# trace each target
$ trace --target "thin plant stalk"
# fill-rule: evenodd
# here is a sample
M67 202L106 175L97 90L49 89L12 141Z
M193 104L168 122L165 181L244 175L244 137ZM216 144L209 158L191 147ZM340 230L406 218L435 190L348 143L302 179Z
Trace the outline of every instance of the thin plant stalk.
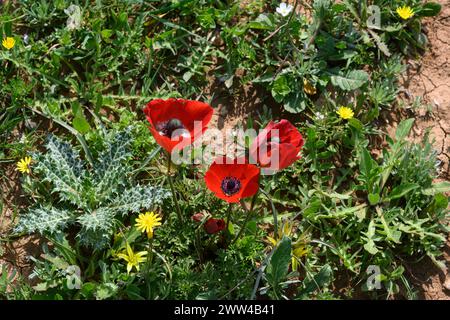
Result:
M252 215L252 211L247 209L244 204L243 207L247 213L244 221L240 229L238 234L235 237L230 244L230 245L236 242L237 240L242 234L249 220Z
M227 220L226 224L226 228L225 229L227 233L229 229L229 225L231 218L232 206L232 202L231 204L230 202L228 207L226 220Z
M278 236L278 216L277 218L278 213L272 200L270 196L266 191L261 188L260 189L260 190L267 198L271 204L272 212L273 216L274 230L274 239L277 240Z
M167 175L168 179L172 194L172 197L174 201L178 218L180 222L183 222L183 219L180 207L176 195L175 190L172 179L170 173L171 167L171 163L170 154L168 154L168 170Z
M145 268L144 279L145 277L148 293L148 297L150 300L151 294L151 288L149 280L149 276L150 266L152 262L153 254L153 237L151 238L149 238L149 242L147 252L147 256Z

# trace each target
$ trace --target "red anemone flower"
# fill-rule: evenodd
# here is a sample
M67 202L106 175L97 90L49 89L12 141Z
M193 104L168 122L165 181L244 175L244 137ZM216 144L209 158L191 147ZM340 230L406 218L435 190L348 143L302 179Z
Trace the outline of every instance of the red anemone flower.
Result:
M226 225L224 220L222 219L210 218L205 222L204 227L205 231L209 234L214 234L221 231L221 230L225 229Z
M268 167L271 169L280 170L285 168L301 158L299 154L304 142L303 138L299 131L287 120L283 119L277 123L271 121L256 138L250 148L250 154L252 158L256 160L261 167Z
M206 130L213 113L212 107L205 103L197 101L171 98L167 100L158 99L150 101L143 110L150 124L150 130L156 141L159 145L169 152L175 149L180 150L192 143Z
M217 197L231 203L235 203L240 201L240 199L252 196L259 190L259 182L260 170L256 165L250 164L249 165L245 159L231 159L226 157L222 157L216 159L211 165L204 178L207 186Z

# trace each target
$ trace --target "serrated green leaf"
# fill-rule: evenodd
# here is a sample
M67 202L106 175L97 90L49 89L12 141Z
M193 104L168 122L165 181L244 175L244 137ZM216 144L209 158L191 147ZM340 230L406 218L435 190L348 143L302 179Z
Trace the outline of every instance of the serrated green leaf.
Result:
M346 91L349 91L357 89L364 85L369 79L369 75L363 70L352 70L343 75L331 75L331 81L333 85L338 87Z
M84 116L83 117L82 113L79 113L73 120L72 124L74 128L78 131L83 134L88 133L91 128L88 122Z
M264 14L260 14L255 20L250 22L248 25L248 27L252 29L269 30L274 28L274 26L272 22L267 15Z
M287 274L288 270L291 260L291 239L285 236L283 236L272 256L269 265L267 269L267 276L271 285L275 287L284 279Z
M408 135L414 123L414 119L413 118L409 118L411 119L408 119L401 121L396 130L395 134L395 138L397 141L405 139Z
M430 17L435 16L439 14L442 8L442 6L438 3L432 2L428 2L426 3L425 3L420 7L416 10L415 14L420 17Z
M286 76L282 75L276 78L273 84L271 92L275 100L280 103L290 92L291 94L291 89L288 83L288 80Z
M450 192L450 182L446 181L442 182L441 182L433 184L431 188L429 188L422 190L422 193L425 195L435 195L439 193L441 193Z
M304 282L303 287L303 289L299 291L299 297L304 296L312 293L317 290L321 290L325 285L331 281L332 271L332 269L330 265L326 264L321 268L319 272L312 277L312 279L308 279Z
M386 200L390 201L396 199L400 198L404 196L411 191L419 187L420 186L414 183L407 183L396 187L392 190L386 198Z

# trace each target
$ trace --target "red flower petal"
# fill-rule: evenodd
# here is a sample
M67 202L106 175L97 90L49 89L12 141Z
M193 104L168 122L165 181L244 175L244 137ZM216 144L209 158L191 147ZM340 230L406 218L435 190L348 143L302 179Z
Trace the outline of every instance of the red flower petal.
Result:
M209 218L205 223L204 226L205 231L209 234L213 234L225 229L225 221L222 219Z
M248 164L247 160L242 158L233 160L222 156L214 161L205 175L205 182L207 187L219 198L231 203L239 202L243 198L253 196L258 191L259 185L259 177L260 171L258 167L252 164ZM229 193L225 193L223 187L223 183L228 184L226 183L235 181L240 186L238 187L233 184Z
M285 168L293 163L300 158L299 154L304 143L303 137L300 133L288 120L282 119L279 123L270 122L262 131L253 142L250 148L250 154L252 158L256 160L261 167L269 167L273 169L280 170Z
M150 124L150 130L156 141L166 150L170 152L175 149L180 150L190 144L206 130L213 113L213 109L207 104L202 102L189 100L171 98L166 100L158 99L150 101L143 110ZM157 129L157 126L168 122L175 119L179 121L184 129L189 133L189 137L179 136L174 138L160 134ZM195 124L199 124L197 128Z

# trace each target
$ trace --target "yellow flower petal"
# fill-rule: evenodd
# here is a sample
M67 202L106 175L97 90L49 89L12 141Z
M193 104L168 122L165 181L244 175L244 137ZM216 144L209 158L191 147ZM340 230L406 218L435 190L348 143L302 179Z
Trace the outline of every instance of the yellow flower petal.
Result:
M16 166L16 170L20 171L21 173L25 173L30 174L31 172L30 165L32 161L31 157L28 157L28 156L24 158L17 162Z
M354 114L354 113L351 109L347 107L342 106L337 110L337 114L343 119L348 119L346 120L353 118Z
M118 256L117 257L121 258L122 259L123 259L128 262L129 260L127 255L120 253L116 255Z
M276 246L278 242L273 238L269 236L267 236L267 240L274 246Z
M406 20L410 18L414 15L414 13L411 7L407 6L402 6L404 7L398 7L396 10L397 14L404 20Z
M12 49L15 45L15 39L11 37L7 37L3 39L2 43L3 47L4 47L8 50Z
M131 247L127 241L126 246L126 248L128 256L130 257L134 256L134 254Z
M161 221L162 219L159 215L154 213L155 212L147 212L144 214L139 214L138 218L136 219L136 223L135 225L137 229L141 232L146 232L149 239L153 237L153 228L154 228L161 225Z

